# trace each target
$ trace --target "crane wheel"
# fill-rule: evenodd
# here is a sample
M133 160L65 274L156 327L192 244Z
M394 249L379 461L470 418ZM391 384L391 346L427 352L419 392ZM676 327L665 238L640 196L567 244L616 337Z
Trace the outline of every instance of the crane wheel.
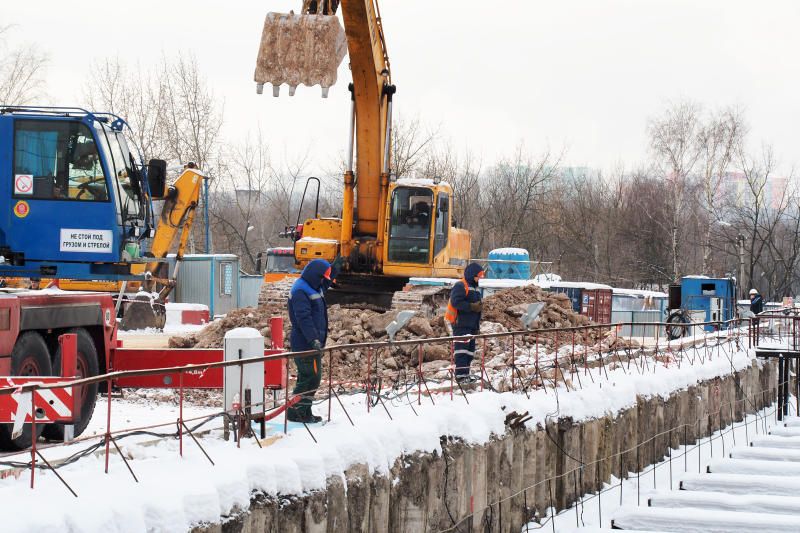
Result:
M82 378L96 376L99 372L98 355L96 347L90 334L84 328L75 328L64 333L72 333L77 335L77 377ZM95 408L99 384L95 383L90 385L79 387L76 392L79 396L80 411L78 421L74 426L74 437L81 435L89 423ZM47 424L44 429L42 436L47 439L60 441L64 440L64 424ZM61 370L61 349L59 345L54 359L53 368Z
M28 331L21 334L15 344L11 356L11 376L47 376L53 374L49 351L46 342L38 332ZM31 424L25 424L21 435L16 438L12 438L13 424L0 424L0 450L21 450L30 447L32 440ZM45 424L36 424L36 439L42 434Z

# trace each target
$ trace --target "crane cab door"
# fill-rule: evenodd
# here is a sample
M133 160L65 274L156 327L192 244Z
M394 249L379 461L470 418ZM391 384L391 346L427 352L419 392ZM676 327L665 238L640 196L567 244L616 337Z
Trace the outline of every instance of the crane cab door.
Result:
M8 131L9 124L4 124L3 138L13 138L13 152L4 154L11 159L1 173L10 173L10 179L5 180L8 198L6 214L7 219L5 239L8 246L14 251L24 252L26 261L67 262L111 262L119 260L119 226L111 182L104 167L94 128L79 120L52 118L20 118L13 119L12 131Z

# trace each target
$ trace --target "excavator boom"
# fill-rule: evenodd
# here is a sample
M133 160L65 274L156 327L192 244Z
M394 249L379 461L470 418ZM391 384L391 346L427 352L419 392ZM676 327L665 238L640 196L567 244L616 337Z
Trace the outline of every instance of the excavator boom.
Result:
M358 298L371 306L385 307L398 289L404 287L410 277L460 278L469 256L470 237L468 232L452 227L452 187L439 181L395 179L391 172L392 105L395 92L381 18L377 0L341 0L340 6L350 63L352 101L341 218L314 218L305 221L295 243L295 258L299 267L318 257L332 260L338 256L346 258L344 273L339 279L339 290L331 292L331 301L346 291L341 300L347 304ZM333 37L321 30L314 32L313 28L331 27L338 2L334 0L306 0L301 15L267 14L255 77L257 84L271 83L274 89L287 82L293 95L293 69L333 64L322 59L309 60L307 50L316 37L323 36L333 42ZM332 50L336 48L320 41L319 48ZM281 299L277 294L265 300L274 301ZM269 43L281 43L276 47L270 47Z

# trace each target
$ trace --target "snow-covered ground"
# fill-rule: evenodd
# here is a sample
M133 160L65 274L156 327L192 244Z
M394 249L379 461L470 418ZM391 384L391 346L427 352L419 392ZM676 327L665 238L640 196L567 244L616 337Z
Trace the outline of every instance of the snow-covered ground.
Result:
M705 472L708 464L723 457L723 447L728 453L734 445L744 446L758 434L765 434L775 424L775 407L771 406L756 415L748 415L745 420L715 433L709 438L701 439L700 444L684 445L671 451L671 456L656 465L645 468L639 476L634 473L620 483L619 478L612 476L611 480L604 485L604 491L599 498L595 495L587 495L578 503L556 515L554 519L556 531L573 531L585 533L611 527L611 520L616 512L622 508L647 504L647 499L660 491L677 489L681 480ZM552 525L548 519L540 524L533 522L522 527L522 532L529 533L540 529L548 531L552 530Z
M408 404L416 399L416 389L386 402L394 420L390 420L381 405L367 412L364 395L345 396L343 400L356 427L352 427L335 400L332 405L332 423L312 428L317 444L302 426L261 449L253 440L244 440L239 448L231 441L224 441L218 428L203 437L200 441L215 463L213 467L191 439L184 438L184 457L179 457L177 439L164 439L146 446L139 437L119 440L121 446L140 482L135 483L118 454L110 457L110 473L105 475L103 453L91 455L58 470L80 497L74 498L51 472L38 472L35 491L29 489L29 474L0 480L0 500L5 508L16 510L4 519L4 531L180 531L202 521L215 521L234 510L247 508L253 491L269 494L297 494L325 487L328 476L342 476L347 467L363 462L372 472L388 473L392 464L405 453L439 451L441 435L449 435L477 445L505 432L504 416L511 411L529 411L533 416L529 428L557 416L570 416L577 420L599 417L633 406L638 396L664 396L703 380L733 372L753 363L752 353L734 351L731 343L721 346L704 364L661 367L654 373L627 373L620 369L609 371L608 379L584 383L581 390L533 391L528 399L523 393L471 393L467 411L465 399L457 392L452 401L445 395L433 405L425 397L414 413ZM178 407L155 407L138 400L118 400L112 407L112 430L164 421L173 423L162 431L174 431ZM100 403L90 426L90 433L102 434L105 427L104 401ZM200 416L213 413L214 407L194 406L184 416ZM66 456L63 450L51 448L43 452L48 459ZM278 436L283 426L271 424L271 433ZM320 414L327 414L326 402L314 408ZM221 422L218 417L206 427L220 428Z

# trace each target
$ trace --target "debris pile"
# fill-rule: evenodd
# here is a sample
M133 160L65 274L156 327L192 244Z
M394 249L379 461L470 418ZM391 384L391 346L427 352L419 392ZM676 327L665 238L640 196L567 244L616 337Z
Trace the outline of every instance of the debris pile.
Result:
M568 297L563 294L546 292L535 286L501 290L484 300L481 333L499 333L522 330L521 317L530 303L544 302L545 306L532 326L540 331L530 335L516 335L513 341L507 337L478 340L478 350L484 358L489 375L501 375L512 362L512 352L519 360L537 351L542 354L578 348L575 353L595 353L637 347L636 342L618 338L613 330L600 332L596 330L544 331L540 330L591 325L588 318L575 312ZM344 350L333 350L333 380L339 382L361 382L366 378L368 361L373 376L393 381L401 379L403 370L414 374L406 378L413 379L421 356L426 377L443 380L449 377L451 346L449 342L425 343L421 349L416 345L394 345L371 349L367 346L357 346ZM198 332L170 338L169 346L180 348L207 348L222 347L226 331L239 327L254 327L265 336L268 346L270 337L269 319L274 316L284 317L284 334L288 348L289 322L285 308L274 303L256 308L243 308L232 311L224 318L213 322ZM365 344L388 340L385 327L396 318L397 312L383 313L371 310L345 308L335 305L329 308L329 327L327 346ZM419 315L414 317L395 335L394 342L422 338L430 339L450 336L452 331L441 315L431 318ZM329 369L327 356L323 364L323 374L327 380ZM509 374L497 386L504 387Z
M274 305L269 305L256 308L248 307L232 310L222 319L215 320L199 331L179 336L172 336L169 340L169 348L223 348L225 334L230 330L241 327L249 327L257 329L266 339L266 345L270 344L271 336L269 324L269 318L280 315L284 320L284 338L288 339L289 328L288 315L285 309Z

